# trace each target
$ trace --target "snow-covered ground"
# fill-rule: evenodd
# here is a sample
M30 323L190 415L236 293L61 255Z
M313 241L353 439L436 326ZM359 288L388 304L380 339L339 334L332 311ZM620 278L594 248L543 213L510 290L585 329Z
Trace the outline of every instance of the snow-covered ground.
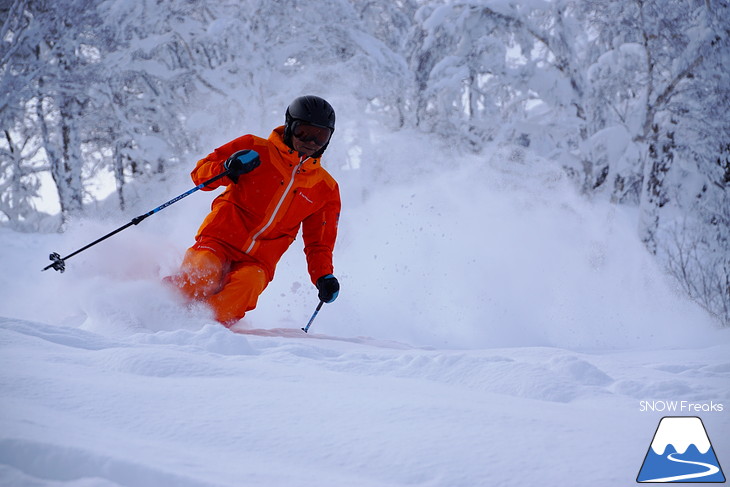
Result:
M635 214L604 203L584 201L551 163L523 154L508 165L509 150L489 158L465 158L446 170L411 182L371 189L363 201L350 190L359 184L354 173L338 172L345 201L335 265L343 287L338 301L323 308L307 336L299 331L316 306L316 293L307 278L299 242L290 250L259 304L234 333L212 322L204 309L186 309L158 285L160 278L174 269L207 210L212 194L196 194L70 260L66 273L40 272L52 250L65 255L190 187L183 178L151 189L140 188L139 206L123 217L99 207L100 218L72 222L66 234L21 234L0 228L0 288L0 485L19 486L493 486L632 486L662 415L701 416L721 465L730 466L730 334L675 289L637 240ZM682 411L646 411L646 401L678 401Z

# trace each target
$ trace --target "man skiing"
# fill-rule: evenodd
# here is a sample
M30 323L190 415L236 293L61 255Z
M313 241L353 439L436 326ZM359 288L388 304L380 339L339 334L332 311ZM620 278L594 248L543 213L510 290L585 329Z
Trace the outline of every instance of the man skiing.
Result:
M335 127L335 113L328 101L316 96L302 96L294 100L286 110L285 125L275 128L267 140L248 133L220 147L199 162L190 175L197 185L226 170L229 175L201 189L210 190L226 185L224 192L213 201L211 210L198 230L195 244L187 250L178 273L167 278L188 300L205 302L212 310L217 321L230 327L256 306L257 300L274 276L276 264L295 238L301 226L309 274L321 301L329 303L335 300L339 291L339 282L333 275L333 254L341 205L338 186L335 180L321 165L320 158L327 147Z

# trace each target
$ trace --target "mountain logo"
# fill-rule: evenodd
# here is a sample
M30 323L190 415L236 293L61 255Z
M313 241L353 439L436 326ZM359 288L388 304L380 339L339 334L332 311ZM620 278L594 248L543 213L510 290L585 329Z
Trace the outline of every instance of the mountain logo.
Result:
M698 417L663 417L660 421L637 477L637 483L701 482L708 483L722 483L726 480L708 436L702 420Z

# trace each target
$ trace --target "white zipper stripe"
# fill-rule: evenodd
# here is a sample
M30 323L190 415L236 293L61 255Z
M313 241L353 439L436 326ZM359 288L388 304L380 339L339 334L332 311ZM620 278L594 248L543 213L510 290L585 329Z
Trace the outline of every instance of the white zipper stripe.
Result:
M247 253L251 252L257 241L258 237L264 233L273 223L282 205L294 183L294 178L296 174L301 167L309 158L308 156L306 159L300 161L298 165L294 167L294 170L292 171L290 180L275 208L269 220L252 238L250 245L245 251Z

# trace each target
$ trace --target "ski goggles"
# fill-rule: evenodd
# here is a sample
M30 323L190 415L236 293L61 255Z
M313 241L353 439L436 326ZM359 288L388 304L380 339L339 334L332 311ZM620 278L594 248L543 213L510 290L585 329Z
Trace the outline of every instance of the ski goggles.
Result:
M331 135L331 131L329 128L316 126L303 123L295 123L292 134L296 138L305 143L311 142L320 147L325 145L329 140Z

